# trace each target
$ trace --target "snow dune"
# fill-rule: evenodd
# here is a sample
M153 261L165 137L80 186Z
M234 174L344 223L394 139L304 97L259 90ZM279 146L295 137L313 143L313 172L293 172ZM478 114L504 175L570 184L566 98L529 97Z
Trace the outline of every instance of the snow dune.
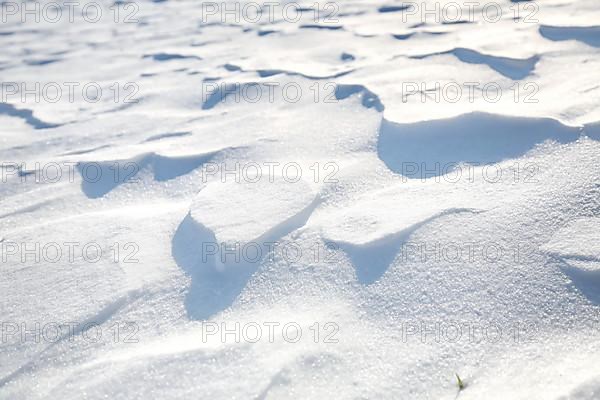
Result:
M101 21L25 22L10 17L0 27L0 72L6 82L47 85L64 82L92 83L103 93L87 98L80 88L56 102L21 98L22 92L3 91L0 106L0 399L206 398L217 399L597 399L600 386L600 247L600 164L599 11L595 0L499 1L501 17L490 23L480 6L470 19L465 5L458 20L425 19L398 1L336 2L322 10L303 2L297 22L286 20L276 7L274 19L224 21L193 0L136 1L134 23L114 23L110 7ZM436 84L462 88L459 98L435 93ZM490 102L489 82L502 96ZM55 324L72 326L53 336ZM458 389L455 374L467 385Z

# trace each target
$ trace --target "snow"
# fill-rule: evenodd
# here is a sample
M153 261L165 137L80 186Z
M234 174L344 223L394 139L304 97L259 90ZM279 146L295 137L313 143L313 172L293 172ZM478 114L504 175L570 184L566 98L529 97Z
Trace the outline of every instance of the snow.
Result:
M0 71L3 83L0 107L0 399L188 399L596 399L600 390L600 140L600 11L595 0L497 1L503 13L492 23L479 4L471 17L462 2L462 22L427 19L399 1L362 0L314 5L308 2L296 23L282 18L283 3L257 22L207 12L207 5L190 0L142 1L103 3L103 16L96 24L85 20L77 7L74 21L22 21L2 4ZM63 91L58 101L50 101L56 84ZM70 99L67 82L79 84ZM439 1L438 8L451 7L452 1ZM459 391L455 374L467 385Z

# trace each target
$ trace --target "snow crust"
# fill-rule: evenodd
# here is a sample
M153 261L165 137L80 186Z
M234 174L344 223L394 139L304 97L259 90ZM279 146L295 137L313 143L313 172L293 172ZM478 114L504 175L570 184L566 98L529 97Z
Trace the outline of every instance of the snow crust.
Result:
M537 22L515 21L511 6L530 2L497 1L505 13L495 24L483 20L479 11L470 23L422 22L417 14L403 20L401 3L381 0L338 2L335 23L314 23L312 11L293 24L279 16L273 21L223 23L219 14L205 18L197 0L138 1L137 23L89 22L24 23L10 17L0 28L0 72L3 82L97 82L106 94L93 103L82 98L24 102L13 96L0 103L0 250L0 324L0 399L326 399L597 399L600 392L600 11L596 0L549 0L535 3ZM402 82L496 82L505 95L491 103L479 89L455 102L423 100L420 92L408 96ZM22 259L22 250L12 256L8 243L20 246L79 243L74 260ZM72 323L72 332L50 341L8 332L23 323L29 330L55 323ZM242 100L248 89L299 86L302 96L293 103L279 90L254 102ZM115 102L110 87L137 84L136 103ZM37 166L55 164L63 171L57 182L36 183ZM225 327L263 327L259 341L222 334ZM515 102L511 87L535 83L537 102ZM93 242L103 251L95 263L83 256L80 247ZM228 253L237 247L262 254L237 260ZM210 84L240 84L233 90L216 90ZM246 165L241 180L225 173ZM90 341L90 323L103 338ZM459 393L455 373L467 384ZM124 340L133 325L135 342ZM90 171L101 171L99 180L89 178ZM121 327L119 340L114 340L115 324ZM267 326L275 322L270 341Z

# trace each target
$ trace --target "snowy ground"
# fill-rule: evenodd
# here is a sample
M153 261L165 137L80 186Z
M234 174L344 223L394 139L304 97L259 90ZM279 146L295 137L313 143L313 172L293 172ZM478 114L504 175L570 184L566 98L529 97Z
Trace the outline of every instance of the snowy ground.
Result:
M136 1L131 3L82 1L59 10L53 2L0 2L0 107L0 399L569 399L600 399L600 10L597 0L568 0L401 3L390 0L291 3L271 2L257 15L257 2L214 3L191 0ZM466 386L459 390L456 373Z

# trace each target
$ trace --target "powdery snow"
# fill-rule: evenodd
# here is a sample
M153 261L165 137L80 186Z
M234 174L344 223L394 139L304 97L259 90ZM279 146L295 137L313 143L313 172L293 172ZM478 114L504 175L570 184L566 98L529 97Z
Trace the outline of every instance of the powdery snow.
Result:
M103 3L104 17L94 24L77 15L73 22L25 21L2 5L0 68L3 85L0 107L0 399L323 399L597 399L600 392L600 128L600 11L595 0L497 1L502 13L493 23L483 11L488 2L475 6L472 19L461 2L463 19L450 21L427 19L398 1L363 0L322 4L304 3L297 22L284 18L278 3L273 20L227 20L194 0ZM61 85L64 94L56 101L21 94L36 85ZM67 82L79 83L71 99ZM80 92L90 82L96 95ZM452 7L452 1L440 1L439 8ZM467 386L459 391L456 373ZM434 0L416 6L434 8Z

